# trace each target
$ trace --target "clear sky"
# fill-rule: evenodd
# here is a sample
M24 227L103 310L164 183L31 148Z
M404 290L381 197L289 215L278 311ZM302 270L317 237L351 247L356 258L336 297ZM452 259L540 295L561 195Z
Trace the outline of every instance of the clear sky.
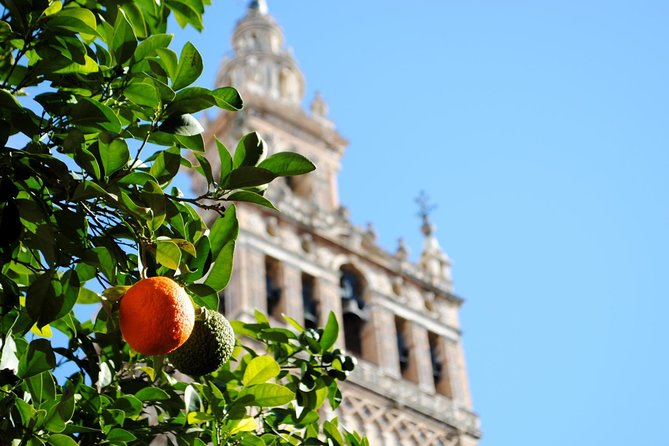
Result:
M432 215L442 246L453 260L456 292L467 300L461 314L474 406L482 417L483 446L669 445L668 323L669 181L669 1L522 1L518 0L424 1L317 1L269 0L270 12L282 27L307 80L308 98L318 89L330 105L330 115L350 143L340 176L341 199L358 225L374 222L381 246L394 251L398 237L405 237L414 258L420 254L421 238L414 197L424 188L438 206ZM203 51L206 67L199 84L211 87L222 56L230 51L229 34L245 10L246 0L217 0L205 15L205 34L179 33L175 47L190 39Z

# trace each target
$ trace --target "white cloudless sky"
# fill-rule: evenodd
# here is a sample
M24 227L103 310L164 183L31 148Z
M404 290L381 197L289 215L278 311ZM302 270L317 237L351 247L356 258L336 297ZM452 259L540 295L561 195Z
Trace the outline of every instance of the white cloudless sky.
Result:
M339 179L341 198L357 224L374 223L381 246L394 251L397 238L404 236L415 259L420 253L421 237L414 199L422 188L438 206L432 215L443 248L453 260L456 292L467 300L462 309L462 326L475 409L480 413L484 435L480 446L666 445L669 437L668 330L669 171L669 3L665 1L497 1L317 1L269 0L270 12L281 26L307 81L307 103L317 89L329 103L331 118L350 143ZM175 50L189 39L202 51L206 69L198 83L211 88L222 57L230 52L230 34L247 5L246 0L217 1L205 14L205 33L177 32Z

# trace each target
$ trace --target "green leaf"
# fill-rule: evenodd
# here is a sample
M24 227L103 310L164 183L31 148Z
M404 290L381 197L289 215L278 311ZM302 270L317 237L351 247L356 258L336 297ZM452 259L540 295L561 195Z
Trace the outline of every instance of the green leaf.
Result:
M260 205L269 208L273 210L278 210L273 204L273 203L261 195L254 192L241 190L241 191L234 192L227 197L228 200L233 201L239 201L252 203Z
M286 387L278 384L268 383L264 383L255 385L245 388L239 393L239 398L251 394L254 398L253 405L264 407L274 407L286 404L292 401L295 397L295 393Z
M204 132L204 129L197 119L193 116L189 114L176 114L170 116L159 126L159 130L163 132L173 134L185 136L191 136L200 134Z
M134 54L134 59L137 61L141 61L148 57L157 55L157 49L167 49L173 37L171 34L155 34L148 37L138 45Z
M27 350L21 358L19 364L17 376L23 379L26 379L45 371L53 369L56 365L55 358L50 342L45 339L35 339L30 344Z
M211 91L208 89L200 87L189 87L181 90L177 93L173 101L169 106L167 111L171 114L182 113L193 113L210 108L216 104L216 100Z
M213 415L198 411L188 413L187 420L188 424L200 424L211 420L215 417Z
M193 44L188 41L184 46L181 53L176 71L173 77L172 88L175 90L179 90L193 83L200 75L203 69L203 65L201 56Z
M222 184L231 171L233 167L233 161L230 153L226 146L215 136L215 140L220 161L220 173L218 181L219 184Z
M150 168L149 173L155 178L158 183L163 184L167 183L175 177L179 171L181 156L178 149L174 148L158 152ZM154 193L158 193L157 189Z
M146 38L148 33L146 23L141 9L138 5L133 2L129 2L124 4L121 8L132 27L135 35L141 39ZM141 60L140 58L135 60Z
M235 169L230 173L221 186L226 189L239 189L267 184L277 177L277 175L270 171L263 168L246 166L242 166Z
M233 424L229 428L229 434L233 435L240 432L250 432L255 431L258 426L254 417L247 416L239 420L235 420ZM261 441L262 445L265 443Z
M202 236L196 243L196 254L188 264L189 273L185 276L186 283L192 283L202 278L207 271L208 266L211 262L211 255L209 238L206 236Z
M199 165L195 165L193 168L202 175L204 176L207 181L207 184L211 186L215 182L213 176L211 165L205 155L197 153L193 153L193 154L199 163Z
M235 88L231 87L221 87L223 88L218 88L212 91L212 94L215 100L217 106L224 109L232 111L236 111L242 109L243 105L243 101L239 93Z
M101 302L99 295L95 292L82 286L79 290L77 298L76 303L81 304L96 304Z
M154 83L148 79L139 80L133 79L123 91L123 93L129 100L138 105L150 107L154 110L160 106L161 102L158 90Z
M248 387L252 385L265 383L269 380L278 376L280 369L279 365L271 356L259 356L252 359L247 366L243 376L244 387Z
M116 15L116 20L114 27L113 39L111 43L111 53L117 64L121 65L131 58L137 46L137 39L132 27L124 14L120 13Z
M116 400L112 406L113 408L121 410L125 412L126 416L131 417L139 416L141 414L143 407L143 403L139 399L132 395L126 394L121 396Z
M192 7L197 3L193 1L167 0L166 1L174 14L177 23L183 28L188 24L190 24L199 31L203 31L202 13Z
M339 325L334 312L330 311L327 322L324 328L323 334L320 340L320 345L323 351L326 351L332 347L335 343L337 339L339 331Z
M83 57L82 63L74 61L61 68L55 69L51 71L57 74L88 74L95 73L100 71L100 67L96 61L86 54Z
M256 166L266 158L267 154L267 148L264 140L259 135L256 131L251 133L244 135L240 140L235 151L233 161L233 167L236 168L243 166Z
M162 240L167 239L174 243L184 252L194 256L196 255L196 249L194 245L190 242L184 239L174 238L169 239L162 237L158 237L158 240Z
M56 392L54 379L50 371L46 370L27 379L26 382L33 401L36 406L39 407L45 402L49 402L54 400L56 396Z
M156 48L155 50L156 54L160 57L160 60L168 75L172 80L176 75L178 64L178 60L177 56L175 52L167 48ZM174 87L171 88L174 89Z
M72 107L71 112L72 117L75 124L82 127L106 130L115 133L121 132L121 124L119 119L111 108L93 99L85 97L79 97L76 104Z
M304 327L291 317L285 314L282 314L282 317L294 328L299 332L303 332L304 331Z
M127 442L134 441L137 439L135 435L128 431L124 429L120 428L112 428L107 437L108 441L113 444L117 442Z
M220 303L217 291L208 285L195 283L187 286L187 290L192 297L195 303L200 306L212 310L217 311Z
M158 241L156 244L156 261L167 268L174 270L178 270L181 257L181 251L177 245L177 244L171 241Z
M14 403L16 407L19 412L23 426L28 426L35 417L35 408L31 405L27 403L23 400L17 398Z
M61 434L51 434L47 440L47 444L54 446L77 446L78 444L76 441L67 435Z
M280 152L270 156L259 164L258 166L268 170L274 173L278 176L291 176L304 174L315 170L315 165L305 157L297 153L291 152Z
M50 16L50 17L46 24L46 28L58 28L90 35L99 35L96 29L97 28L97 24L95 16L89 9L76 7L74 8L66 8L55 14Z
M225 244L216 257L216 259L212 266L204 283L217 291L223 290L229 282L233 267L234 248L235 244L234 239Z
M184 147L193 151L203 152L205 151L204 142L202 135L198 133L198 135L187 136L181 135L177 135L175 136L177 140Z
M336 445L341 446L345 446L344 440L341 434L338 429L338 420L336 416L332 421L327 421L327 420L323 422L323 429L327 437L333 441Z
M99 143L99 147L100 157L106 177L110 176L126 165L130 158L129 150L126 141L120 138L114 138L109 144L105 144L100 138Z
M154 387L144 387L137 392L134 396L143 402L152 401L158 401L169 400L170 398L169 394L164 390L160 388Z
M221 218L216 219L210 230L209 239L211 252L216 257L223 246L231 241L236 240L239 230L239 226L236 214L236 208L233 204L226 209L224 216Z
M26 309L39 328L55 320L64 303L62 297L57 295L52 282L53 275L53 271L50 271L37 277L27 290L26 303Z

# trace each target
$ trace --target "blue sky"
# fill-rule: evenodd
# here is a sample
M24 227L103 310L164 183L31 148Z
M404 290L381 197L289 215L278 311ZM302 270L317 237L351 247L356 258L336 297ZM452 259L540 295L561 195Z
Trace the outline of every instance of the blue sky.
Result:
M669 218L669 64L667 56L669 3L662 1L430 1L306 2L269 0L270 11L281 26L307 79L308 99L318 89L330 104L330 115L350 143L340 176L341 199L358 225L374 222L381 246L394 251L398 237L405 237L414 258L420 254L421 236L413 198L424 188L438 206L433 214L441 244L453 260L456 292L467 299L461 313L474 405L481 416L484 435L481 446L665 445L669 436L669 395L667 349ZM246 0L218 1L205 15L205 33L178 33L175 48L190 39L202 51L206 66L199 84L211 87L222 56L230 51L229 37L235 23L244 13Z

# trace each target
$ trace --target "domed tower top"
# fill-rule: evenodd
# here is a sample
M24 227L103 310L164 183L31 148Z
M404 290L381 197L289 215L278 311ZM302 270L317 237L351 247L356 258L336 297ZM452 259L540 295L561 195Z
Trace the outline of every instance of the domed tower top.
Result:
M216 83L220 86L232 85L239 89L242 95L256 95L299 107L304 95L305 87L304 77L290 52L284 48L284 35L277 23L269 14L266 0L254 0L249 3L247 13L237 24L232 37L233 56L223 61Z

